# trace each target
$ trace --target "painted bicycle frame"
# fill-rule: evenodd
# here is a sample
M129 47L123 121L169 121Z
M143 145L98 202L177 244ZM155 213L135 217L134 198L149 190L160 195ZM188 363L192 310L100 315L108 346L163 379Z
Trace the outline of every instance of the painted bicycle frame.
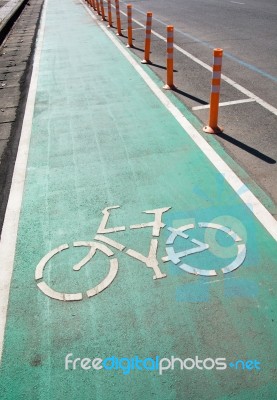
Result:
M132 249L126 249L126 246L106 236L106 234L127 230L125 226L107 227L111 211L121 206L111 206L102 210L103 216L93 241L78 241L73 243L73 247L85 247L89 248L88 254L79 262L73 266L73 271L78 271L92 259L97 250L109 257L110 265L109 271L106 277L96 286L88 290L84 293L66 293L58 292L48 286L48 285L43 279L43 272L48 262L57 254L69 248L69 244L64 244L52 250L44 256L36 267L35 278L38 287L44 294L53 299L64 301L78 301L95 296L108 287L116 277L119 267L117 258L112 258L114 254L110 247L125 253L129 256L142 262L147 267L153 269L153 279L159 279L166 278L167 275L161 271L157 258L158 240L161 231L165 226L162 220L163 214L170 210L172 207L166 207L144 211L145 214L154 214L154 221L140 224L131 225L129 229L140 229L148 227L152 227L152 236L150 243L148 255L146 256ZM208 270L196 268L184 263L180 264L182 258L186 256L207 250L210 246L195 239L189 239L195 246L190 249L176 253L173 246L175 240L178 236L188 240L189 236L186 231L194 228L194 224L189 224L178 228L166 227L171 233L166 242L166 250L167 256L161 258L163 262L171 261L180 268L185 271L194 275L213 276L218 276L215 270ZM235 270L243 263L246 255L246 247L244 243L239 243L237 258L230 264L220 270L224 273L228 273ZM208 228L221 230L231 237L235 242L241 242L242 240L237 234L230 229L221 225L202 222L197 225L202 228Z

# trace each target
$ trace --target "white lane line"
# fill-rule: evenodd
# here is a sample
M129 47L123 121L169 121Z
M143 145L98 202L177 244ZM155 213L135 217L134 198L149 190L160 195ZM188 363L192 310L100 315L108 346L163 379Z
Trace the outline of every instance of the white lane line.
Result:
M244 103L255 102L255 99L240 99L242 100L231 101L219 103L219 106L222 107L232 105L240 104ZM192 107L192 110L196 111L197 110L207 109L210 108L210 104L205 105Z
M0 334L0 363L2 356L4 337L11 280L12 276L17 236L19 219L22 201L26 172L29 149L34 108L38 79L39 65L42 47L44 30L45 29L46 9L48 0L45 0L43 8L34 58L32 75L28 95L23 122L20 141L17 154L12 181L2 232L0 243Z
M232 86L245 95L254 100L263 107L272 113L277 116L277 108L274 107L250 91L234 81L226 76L227 75L222 74L220 78ZM183 49L179 46L175 44L174 43L174 48L178 51L185 55L189 58L197 63L207 70L212 71L212 67L202 61L188 52ZM152 30L152 34L159 38L165 42L168 40L163 36L156 32L157 31ZM145 25L133 18L133 22L134 22L140 26L145 28ZM127 17L126 13L122 11L120 11L121 13Z
M246 3L244 3L234 1L230 1L231 3L243 5Z
M79 0L84 6L87 11L100 27L134 68L161 102L175 118L191 138L221 174L245 204L275 240L277 241L277 222L269 212L260 202L257 198L224 161L185 117L181 112L170 100L162 90L156 84L150 77L140 64L133 58L132 54L126 49L124 45L114 34L110 32L108 28L100 22L90 9L84 2L86 0Z

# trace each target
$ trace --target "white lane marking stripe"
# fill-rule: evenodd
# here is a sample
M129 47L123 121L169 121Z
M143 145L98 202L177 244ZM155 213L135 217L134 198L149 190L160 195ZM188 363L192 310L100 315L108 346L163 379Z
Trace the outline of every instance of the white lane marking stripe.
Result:
M257 198L240 179L225 162L207 142L195 128L191 124L181 112L170 100L165 94L150 77L146 71L141 67L124 46L108 29L105 25L101 24L98 20L86 5L83 0L79 0L93 19L97 21L98 25L111 40L139 74L153 92L161 102L175 118L191 138L202 151L233 189L245 204L256 217L273 238L277 241L277 222L269 212L260 202Z
M19 219L22 201L26 172L32 125L35 100L37 87L40 59L42 47L46 16L46 9L48 0L45 0L40 23L34 58L32 74L25 111L22 128L20 141L17 154L9 197L5 215L0 244L0 274L1 278L0 283L0 363L2 356L4 337L11 280L12 276L17 236Z
M235 88L242 93L251 98L255 99L256 102L266 109L272 113L277 116L277 108L274 107L250 91L234 81L226 76L227 75L222 74L220 78ZM174 48L203 67L204 68L210 71L212 71L212 67L207 64L203 62L199 59L183 49L179 46L175 44L174 43ZM164 37L155 31L153 29L152 32L155 36L159 38L165 42L167 41L165 37ZM133 18L133 22L134 22L140 26L145 27L142 23L137 20ZM120 12L124 15L127 16L127 14L122 11Z
M231 3L243 5L246 3L244 3L234 1L230 1Z
M231 101L219 103L219 106L223 107L224 106L234 105L238 104L251 102L255 102L255 99L243 99L241 100ZM206 105L192 107L192 110L199 110L211 108L209 104Z

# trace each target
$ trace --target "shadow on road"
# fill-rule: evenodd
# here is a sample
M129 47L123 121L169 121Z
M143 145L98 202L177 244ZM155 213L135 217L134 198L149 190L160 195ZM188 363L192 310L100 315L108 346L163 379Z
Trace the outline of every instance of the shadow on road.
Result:
M166 70L167 69L166 66L164 66L157 64L151 62L150 64L149 62L149 65L155 67ZM174 69L173 71L175 72L179 72L178 71Z
M203 100L188 93L177 88L174 88L173 91L177 93L194 101L203 105L205 105L209 104L209 103Z
M222 134L218 134L217 136L229 142L230 143L235 145L245 151L264 161L269 164L275 164L276 162L277 161L268 156L262 153L256 149L247 145L232 137L224 133L220 133Z
M132 49L139 51L144 52L144 49L138 47L133 44Z

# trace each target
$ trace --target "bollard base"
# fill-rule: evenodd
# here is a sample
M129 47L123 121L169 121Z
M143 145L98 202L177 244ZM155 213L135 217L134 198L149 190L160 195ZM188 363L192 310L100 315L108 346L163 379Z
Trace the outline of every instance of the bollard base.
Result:
M118 33L117 31L116 36L122 36L122 33Z
M142 62L140 63L145 64L150 64L151 66L152 62L149 60L144 59L140 61Z
M133 48L133 45L131 45L127 44L126 47L129 48Z
M213 128L209 126L205 126L204 125L203 130L205 133L214 134L219 134L223 132L223 128L216 126L218 127Z
M163 86L163 89L166 90L175 90L176 88L176 86L174 85L169 85L167 84Z

